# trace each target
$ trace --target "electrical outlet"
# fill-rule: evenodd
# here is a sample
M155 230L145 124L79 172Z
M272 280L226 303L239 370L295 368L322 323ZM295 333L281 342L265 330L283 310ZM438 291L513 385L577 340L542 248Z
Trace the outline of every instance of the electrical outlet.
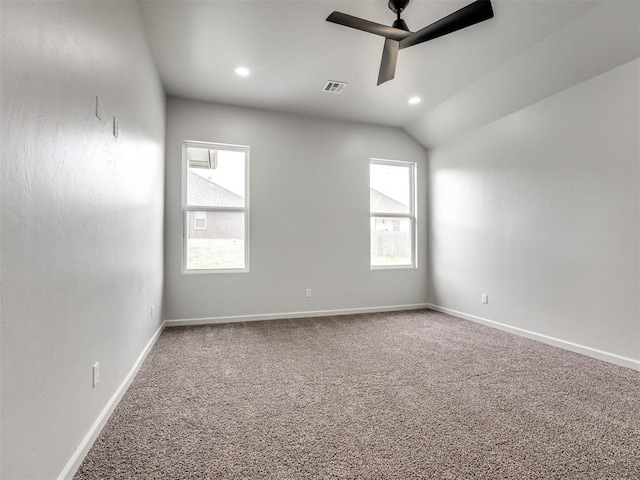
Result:
M119 136L119 126L117 117L114 116L113 119L113 136L116 138L120 137Z
M306 298L310 298L312 296L312 292L310 288L307 288L306 291Z
M101 120L103 119L103 108L100 100L98 96L96 96L96 110L95 114L98 119Z
M150 315L152 319L155 317L155 308L153 304L150 308Z
M488 304L488 294L482 294L482 303L484 304Z
M99 362L96 362L93 366L93 387L95 388L99 382Z

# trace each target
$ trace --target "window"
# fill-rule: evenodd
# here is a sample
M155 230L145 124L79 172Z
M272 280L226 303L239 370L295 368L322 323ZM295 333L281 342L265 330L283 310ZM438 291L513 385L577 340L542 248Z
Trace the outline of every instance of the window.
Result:
M195 212L194 213L194 228L197 230L206 230L207 228L207 212L197 211Z
M183 170L184 174L183 187L183 271L189 273L248 271L248 225L249 215L248 190L249 147L185 141L183 145Z
M416 226L415 203L415 163L372 159L370 163L370 264L372 269L385 268L416 267Z

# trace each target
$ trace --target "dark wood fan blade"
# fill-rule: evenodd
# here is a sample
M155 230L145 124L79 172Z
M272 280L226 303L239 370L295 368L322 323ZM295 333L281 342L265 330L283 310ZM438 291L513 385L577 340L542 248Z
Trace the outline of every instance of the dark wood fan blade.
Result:
M378 86L394 78L399 48L399 41L387 38L385 41L382 57L378 80L377 84Z
M406 48L456 31L489 19L493 17L493 11L490 0L478 0L430 25L421 29L400 41L400 49Z
M327 17L326 21L345 26L381 36L398 41L408 37L412 33L403 30L372 22L340 12L335 11Z

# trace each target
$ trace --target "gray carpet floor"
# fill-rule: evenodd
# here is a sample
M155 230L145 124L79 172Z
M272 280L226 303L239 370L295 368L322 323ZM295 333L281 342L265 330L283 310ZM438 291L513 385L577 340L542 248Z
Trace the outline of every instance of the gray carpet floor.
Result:
M428 310L165 329L77 473L74 479L331 479L640 479L640 373Z

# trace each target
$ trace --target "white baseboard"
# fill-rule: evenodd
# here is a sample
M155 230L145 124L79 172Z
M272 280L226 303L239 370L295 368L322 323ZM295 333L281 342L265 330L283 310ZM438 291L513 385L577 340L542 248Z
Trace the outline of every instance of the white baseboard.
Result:
M424 309L429 308L429 304L424 303L422 304L417 304L385 306L343 309L295 312L229 316L205 318L183 319L165 320L166 327L196 325L230 323L254 321L315 317L364 313L369 313L395 311Z
M134 378L147 355L157 340L165 326L165 322L163 322L146 345L127 375L89 429L77 448L59 475L57 480L71 480L106 423L111 414L121 399Z
M532 339L554 346L618 365L640 371L640 361L571 342L498 322L433 304L428 304L427 308L487 326Z

